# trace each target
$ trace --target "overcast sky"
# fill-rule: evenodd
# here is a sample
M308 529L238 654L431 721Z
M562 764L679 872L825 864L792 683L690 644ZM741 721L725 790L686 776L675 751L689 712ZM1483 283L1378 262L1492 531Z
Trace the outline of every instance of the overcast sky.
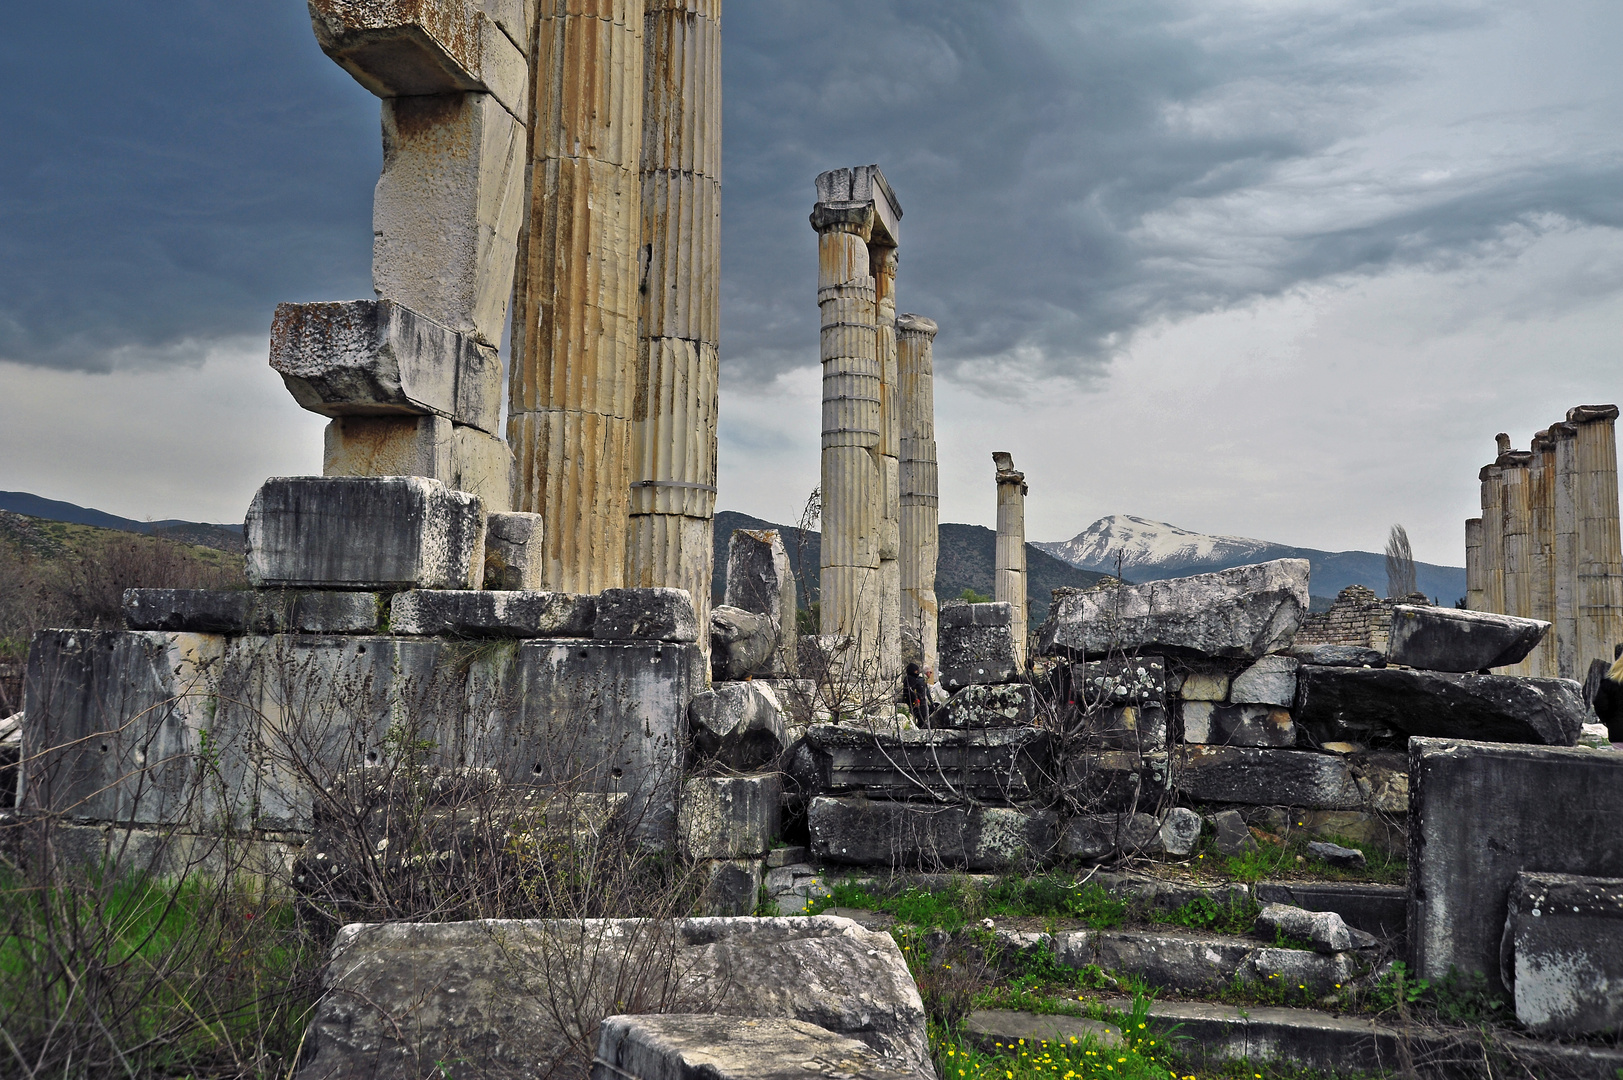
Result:
M1510 4L1461 0L729 0L724 14L725 130L721 507L789 521L818 479L819 388L812 176L833 166L879 162L904 205L899 307L935 318L943 520L993 522L992 450L1009 450L1028 475L1030 537L1064 540L1104 514L1129 513L1194 529L1331 549L1378 550L1391 523L1405 523L1423 560L1457 564L1495 431L1508 430L1520 447L1572 405L1623 399L1623 4L1602 0ZM300 0L61 0L17 7L0 44L0 485L139 518L238 520L265 475L320 471L320 419L297 409L264 358L275 303L370 295L370 195L380 164L377 102L318 51Z

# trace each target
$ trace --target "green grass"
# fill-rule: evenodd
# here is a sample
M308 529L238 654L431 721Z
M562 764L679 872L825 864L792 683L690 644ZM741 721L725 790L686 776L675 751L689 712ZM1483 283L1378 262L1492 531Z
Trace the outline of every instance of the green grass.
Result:
M1201 840L1191 867L1204 876L1250 883L1272 879L1302 878L1382 884L1403 884L1407 879L1407 862L1379 845L1337 837L1292 833L1283 845L1261 842L1257 849L1234 856L1225 856L1216 851L1214 838L1206 835ZM1368 865L1362 870L1340 869L1308 854L1307 845L1315 839L1362 851Z
M888 913L907 925L955 930L986 917L1032 917L1076 920L1093 929L1109 929L1122 925L1129 917L1129 902L1114 897L1096 882L1080 886L1065 875L1047 875L1025 879L1010 875L983 890L966 881L933 892L912 886L891 894L880 887L848 880L830 883L830 896L809 902L802 913L819 914L835 906Z
M1249 934L1261 909L1249 896L1233 898L1225 901L1209 896L1200 896L1172 910L1152 910L1147 917L1153 923L1228 934Z
M1129 1013L1112 1013L1094 1009L1098 1017L1116 1025L1125 1035L1125 1045L1116 1049L1105 1048L1092 1038L1028 1043L1022 1040L981 1049L964 1037L961 1029L930 1025L931 1052L942 1080L1107 1080L1173 1080L1171 1043L1166 1036L1150 1030L1146 1019L1151 999L1139 995Z

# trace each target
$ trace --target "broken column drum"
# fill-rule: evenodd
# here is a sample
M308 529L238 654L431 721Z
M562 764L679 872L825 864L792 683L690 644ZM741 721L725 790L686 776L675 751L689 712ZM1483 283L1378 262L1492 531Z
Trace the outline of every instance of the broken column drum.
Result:
M538 16L532 67L543 76L535 79L528 197L520 243L512 329L513 351L509 382L508 438L517 459L517 508L542 515L545 522L545 581L551 590L595 593L621 584L626 566L633 391L637 373L644 82L644 0L623 0L603 8L545 0Z
M1012 629L1015 645L1017 662L1023 667L1025 661L1027 634L1026 573L1024 514L1025 498L1028 492L1024 474L1014 469L1011 454L996 451L992 456L997 469L997 523L994 600L1001 603L1010 603L1013 613Z
M817 178L818 200L810 220L819 237L819 297L823 375L822 444L822 519L820 619L822 633L851 640L846 662L868 677L880 676L882 587L880 568L885 516L884 373L880 360L874 252L870 248L895 248L901 211L876 165L825 172Z
M1469 610L1484 611L1483 563L1484 526L1482 518L1473 518L1466 521L1466 577L1467 581L1466 606Z
M701 626L708 626L713 566L713 517L716 502L722 101L720 0L646 0L641 182L643 277L640 292L640 339L632 413L627 587L680 587L692 594Z
M1574 456L1577 521L1577 577L1576 581L1577 671L1581 674L1595 659L1612 660L1615 645L1623 641L1623 550L1620 546L1619 507L1615 422L1620 412L1615 405L1577 407L1568 411L1567 422L1576 428Z
M900 514L901 627L904 640L917 641L918 661L933 670L937 665L938 601L934 590L939 552L939 509L937 450L934 433L933 374L933 341L938 329L935 322L919 315L903 314L897 319L898 357L898 387L901 413Z

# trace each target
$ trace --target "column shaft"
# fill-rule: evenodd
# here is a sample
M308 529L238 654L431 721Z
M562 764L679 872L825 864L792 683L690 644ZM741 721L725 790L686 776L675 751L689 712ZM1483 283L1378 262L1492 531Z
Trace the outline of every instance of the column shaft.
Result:
M1614 646L1623 641L1623 552L1620 548L1619 509L1615 423L1619 413L1616 406L1581 406L1568 412L1568 422L1576 426L1576 469L1578 544L1577 609L1578 633L1577 671L1584 672L1594 659L1613 660Z
M1578 538L1577 493L1576 426L1560 422L1550 428L1554 443L1553 512L1554 539L1552 572L1555 610L1554 625L1549 635L1554 639L1558 674L1562 678L1581 678L1588 673L1578 671L1577 652L1578 638L1577 596Z
M900 619L908 656L933 669L937 663L938 606L935 583L939 552L939 510L937 451L934 432L933 377L933 340L938 328L932 320L904 313L897 321L898 349L898 393L900 408L900 502L899 545L901 600Z
M631 408L636 371L643 87L644 0L542 0L535 33L533 126L530 141L530 188L520 249L512 331L508 437L517 458L517 507L544 517L546 587L560 591L595 592L622 584L625 564L630 463Z
M717 472L716 433L719 375L719 306L721 158L721 45L720 0L646 0L641 185L643 278L640 286L638 367L632 407L632 463L626 579L628 587L679 587L691 592L701 627L708 627L713 565L713 521Z
M1466 577L1467 581L1466 604L1469 610L1484 611L1483 566L1483 522L1481 518L1467 519L1465 526L1466 554Z
M1554 442L1546 430L1534 436L1528 477L1529 526L1528 530L1529 606L1527 617L1555 623L1555 594L1553 574L1554 550ZM1540 677L1556 677L1557 652L1553 635L1547 634L1524 662L1529 674Z
M1482 519L1483 528L1482 568L1483 604L1481 610L1497 613L1506 614L1503 569L1503 520L1502 491L1497 464L1491 464L1480 469Z
M1513 451L1500 456L1501 509L1503 520L1505 614L1526 618L1531 605L1530 594L1528 476L1531 454ZM1502 674L1527 675L1531 672L1526 660L1500 670Z
M882 486L880 494L879 633L880 676L887 684L898 681L902 674L900 529L900 442L901 434L895 292L898 254L895 247L870 243L870 261L876 286L876 349L880 374L881 414L880 463Z
M1012 624L1017 660L1023 669L1026 654L1027 614L1024 508L1027 489L1023 474L1014 470L1011 455L1004 453L993 453L997 469L997 527L995 561L994 600L1009 603L1013 612Z

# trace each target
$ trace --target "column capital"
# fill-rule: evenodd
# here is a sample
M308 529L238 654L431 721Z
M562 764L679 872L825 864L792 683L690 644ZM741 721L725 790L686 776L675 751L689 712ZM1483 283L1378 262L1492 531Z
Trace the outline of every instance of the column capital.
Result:
M857 235L866 242L870 240L873 232L875 217L872 205L830 205L818 203L809 218L814 230L820 234L831 233L848 233Z
M920 335L930 339L934 338L938 332L938 326L933 320L920 315L909 313L904 313L897 316L896 324L898 333L904 335Z
M824 171L815 180L818 207L834 209L869 205L875 212L874 235L877 241L894 246L899 244L899 223L903 213L899 203L877 164Z
M997 470L996 481L998 485L1020 485L1022 495L1028 494L1024 474L1014 469L1012 455L1006 452L994 452L992 456Z
M1599 421L1616 421L1619 417L1619 407L1613 403L1609 405L1581 405L1568 410L1566 420L1570 423L1583 423Z

